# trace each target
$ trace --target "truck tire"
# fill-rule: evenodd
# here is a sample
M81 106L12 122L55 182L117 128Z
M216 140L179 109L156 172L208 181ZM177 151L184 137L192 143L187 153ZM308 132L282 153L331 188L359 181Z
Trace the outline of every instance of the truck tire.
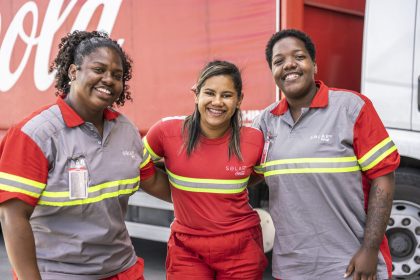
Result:
M388 240L393 262L392 268L393 272L393 279L420 279L420 170L412 168L399 168L396 172L396 186L392 210L386 233Z

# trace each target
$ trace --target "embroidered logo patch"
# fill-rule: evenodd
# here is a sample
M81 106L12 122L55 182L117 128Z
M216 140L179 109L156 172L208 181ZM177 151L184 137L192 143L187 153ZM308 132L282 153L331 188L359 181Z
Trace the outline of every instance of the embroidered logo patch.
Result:
M246 170L246 166L228 166L227 164L226 169L226 171L230 172L234 172L235 176L242 176L244 175Z
M135 151L123 150L122 153L123 156L127 157L131 157L133 159L137 158L135 156Z
M309 138L311 140L317 140L321 142L330 142L333 136L334 135L328 134L319 134L315 135L311 135Z

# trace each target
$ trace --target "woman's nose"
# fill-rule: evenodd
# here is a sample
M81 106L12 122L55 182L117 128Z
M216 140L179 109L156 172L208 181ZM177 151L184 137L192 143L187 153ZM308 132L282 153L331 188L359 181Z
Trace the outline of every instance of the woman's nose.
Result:
M108 72L104 72L102 77L102 81L107 84L112 84L113 82L113 78L112 73L111 73L107 71Z
M223 100L222 102L222 97L217 95L212 99L212 104L217 105L218 105L222 104Z
M291 58L290 59L286 59L283 65L283 68L286 69L292 69L296 68L296 64L297 65L295 60Z

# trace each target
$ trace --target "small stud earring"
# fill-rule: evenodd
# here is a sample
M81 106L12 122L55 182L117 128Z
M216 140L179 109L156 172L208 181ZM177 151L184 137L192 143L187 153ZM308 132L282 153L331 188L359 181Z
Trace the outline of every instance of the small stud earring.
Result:
M69 83L68 81L68 85L71 85L72 81L76 80L75 79L74 77L71 77Z

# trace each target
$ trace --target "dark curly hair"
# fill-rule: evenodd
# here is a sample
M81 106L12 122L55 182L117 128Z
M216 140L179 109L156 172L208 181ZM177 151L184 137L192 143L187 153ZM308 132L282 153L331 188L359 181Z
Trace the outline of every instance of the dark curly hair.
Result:
M272 35L267 44L265 50L266 60L268 64L270 69L272 69L272 64L273 48L276 43L282 39L289 37L293 37L300 40L304 43L305 47L309 54L313 62L315 62L315 60L316 52L315 47L310 37L302 31L294 29L284 29Z
M59 50L57 55L50 67L49 72L56 70L55 79L55 87L57 90L56 95L66 96L69 93L70 87L69 83L70 79L68 75L69 68L72 63L78 66L82 64L84 57L88 55L98 48L105 47L115 50L121 58L123 70L123 76L122 80L123 84L123 90L120 96L115 102L118 106L123 106L126 100L132 100L131 93L128 91L129 87L126 83L132 78L132 60L125 52L117 42L109 37L107 33L96 31L79 31L77 30L64 36L58 46Z
M215 76L224 75L230 76L233 82L236 91L239 99L242 95L242 81L241 74L236 65L227 61L215 60L206 64L203 69L202 69L197 82L193 89L192 89L197 96L207 79ZM194 112L185 119L183 127L184 139L184 145L186 149L187 155L190 155L193 151L201 134L200 121L201 117L196 103ZM242 115L241 110L237 107L230 121L230 126L232 130L229 146L229 157L234 154L239 160L242 160L242 156L240 148L240 131L242 124Z

